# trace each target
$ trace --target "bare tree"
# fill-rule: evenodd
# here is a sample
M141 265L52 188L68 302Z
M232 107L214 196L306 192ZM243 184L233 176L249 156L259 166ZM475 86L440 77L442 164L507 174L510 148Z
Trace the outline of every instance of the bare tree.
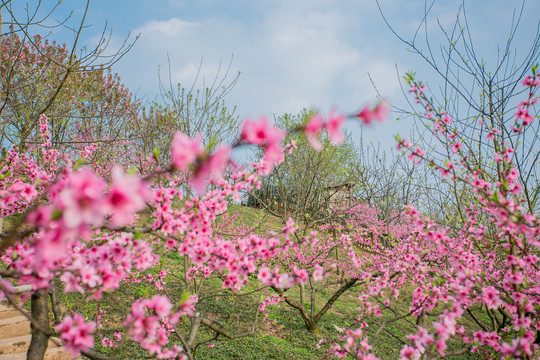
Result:
M525 10L525 1L511 13L511 23L508 35L497 48L497 58L484 60L477 51L477 43L471 30L466 1L462 1L452 26L445 26L437 19L437 29L444 39L443 43L437 45L431 40L435 33L429 24L437 0L425 1L425 11L412 39L408 40L391 25L378 1L379 8L384 20L395 36L405 44L410 52L419 56L439 77L441 84L439 88L430 87L427 91L425 100L436 114L449 116L452 120L451 126L455 137L433 137L433 122L408 94L408 87L403 90L411 109L395 109L402 117L414 119L413 140L437 160L451 157L451 147L456 141L464 145L462 152L466 155L470 168L478 170L482 178L489 182L501 181L502 176L496 163L487 162L488 156L498 151L494 143L508 142L515 150L514 158L524 189L523 194L528 212L537 212L540 208L539 164L540 148L539 137L540 123L534 121L527 132L516 132L516 114L520 100L526 100L529 90L521 84L522 79L529 74L533 65L538 61L540 54L540 21L537 22L536 32L528 34L532 39L526 51L518 52L514 45ZM441 180L433 174L433 169L425 169L426 203L439 204L439 211L448 214L453 211L459 220L464 218L460 212L470 196L458 183ZM409 86L425 85L415 78L415 73L410 72L404 77ZM496 141L488 141L485 136L492 133ZM538 118L538 109L532 116Z

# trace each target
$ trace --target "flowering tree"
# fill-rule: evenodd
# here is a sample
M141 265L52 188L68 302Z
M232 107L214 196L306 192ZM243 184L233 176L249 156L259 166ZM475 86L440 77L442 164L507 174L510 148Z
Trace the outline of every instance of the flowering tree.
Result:
M85 152L71 155L52 149L46 116L40 119L40 145L23 154L13 148L2 170L2 216L23 214L1 238L2 259L9 267L1 276L33 285L32 308L33 345L29 351L29 358L42 356L49 335L47 293L55 277L61 281L65 292L82 292L92 299L98 299L141 271L158 264L161 249L178 253L190 261L184 278L217 276L225 287L238 292L255 274L262 286L270 286L284 300L300 312L308 328L314 327L341 292L354 285L362 286L360 328L346 332L342 343L332 349L336 356L354 355L360 358L373 358L365 331L369 317L392 313L394 318L384 321L373 335L378 337L387 323L415 318L417 323L401 351L402 358L436 357L456 354L446 351L458 335L468 350L529 358L533 355L537 309L537 253L538 219L520 206L521 186L512 160L513 148L488 136L498 150L494 158L501 168L501 181L490 183L468 161L467 155L456 145L453 158L441 164L430 159L422 149L400 139L399 147L407 149L412 161L427 161L443 175L464 183L475 191L477 201L466 208L467 223L457 232L439 225L410 206L406 212L408 222L391 230L368 209L358 209L346 227L350 234L334 224L339 237L327 237L313 234L299 241L290 239L297 228L292 220L277 234L262 236L251 233L231 238L216 232L215 219L227 209L228 200L241 197L240 191L258 186L260 178L285 156L281 143L285 133L264 119L244 121L239 139L232 146L222 145L212 153L203 148L197 140L177 132L171 151L172 165L165 169L157 165L145 175L127 174L118 166L113 166L111 176L80 165ZM197 287L201 282L194 281L191 295L173 297L160 294L134 301L121 329L107 343L126 336L159 357L194 357L198 327L204 325L220 336L232 338L252 333L235 334L197 311ZM99 322L88 321L79 314L59 314L55 328L68 349L99 359L91 350ZM296 284L309 284L312 288L339 267L345 280L333 299L318 312L295 304L295 300L286 295L286 290ZM241 171L226 181L222 176L234 148L250 144L264 148L264 155L251 171ZM344 117L331 114L326 120L315 119L292 131L305 131L315 139L321 130L328 129L331 138L339 138L339 125ZM523 81L530 94L516 115L517 128L527 132L522 113L534 105L540 80L533 68L533 75ZM417 98L433 115L437 137L455 134L445 114L435 112L418 89ZM183 208L172 206L173 198L183 197L177 172L190 169L190 183L198 195L186 200ZM148 205L152 211L150 226L137 223L137 213ZM364 121L371 116L381 117L377 108L367 109L357 115ZM4 295L11 301L13 292L10 282L3 280L1 284ZM393 305L398 301L409 301L409 313L402 313ZM192 318L190 331L184 332L179 325L185 317ZM338 246L342 254L334 259L328 257L329 249ZM493 227L481 220L485 217L492 220ZM473 321L466 324L459 322L468 317ZM163 282L155 278L158 291Z
M476 40L473 22L470 16L472 8L467 1L460 2L458 10L452 21L445 23L438 18L434 19L438 4L435 0L430 7L425 7L415 33L406 35L391 24L381 9L385 22L396 37L433 72L429 88L423 82L415 82L415 72L410 72L404 77L408 87L414 91L420 91L429 99L429 110L410 101L410 109L397 109L403 118L414 120L413 141L430 154L432 158L442 163L455 152L458 146L466 153L472 165L480 170L493 181L499 177L500 168L492 160L492 154L497 151L492 140L487 142L484 123L489 125L490 136L514 148L514 164L518 170L529 212L537 212L539 191L537 175L539 171L537 158L540 152L538 144L538 122L525 121L529 128L527 132L517 131L515 119L518 104L527 97L527 89L520 84L540 58L540 39L538 26L528 34L524 28L528 2L510 6L507 18L508 33L491 49L493 53L486 52L481 42ZM447 218L438 218L449 226L465 221L466 215L463 210L471 199L469 189L460 183L434 177L430 170L417 166L420 173L424 170L427 180L422 184L426 189L422 209ZM452 119L452 127L456 132L455 136L439 137L429 136L433 129L427 128L448 120ZM435 110L445 114L436 124L431 117ZM517 46L516 40L520 38L529 46ZM533 118L538 115L537 109L531 108L529 112ZM537 24L539 20L532 18L531 25ZM497 56L489 56L496 52Z
M64 291L85 293L92 299L99 299L105 293L115 289L135 272L147 269L158 262L157 248L168 249L186 257L193 266L205 274L222 273L223 287L239 290L246 284L249 275L257 272L260 264L288 251L292 245L289 237L294 231L294 224L288 224L281 235L261 236L251 235L231 240L214 235L212 225L225 210L230 199L240 199L240 192L258 185L260 176L269 172L283 157L282 140L285 132L269 124L267 119L245 121L239 139L232 147L223 145L210 154L198 141L178 132L173 141L170 167L163 169L158 165L145 176L126 174L120 166L113 166L111 176L102 173L102 167L82 166L80 160L92 152L91 146L76 154L62 153L51 147L51 137L46 116L40 116L39 144L22 154L15 148L11 149L2 171L2 217L23 214L1 238L2 259L11 269L2 273L2 277L12 277L32 285L32 314L33 341L28 354L29 358L39 358L46 349L47 338L52 334L47 324L47 292L56 278L63 283ZM168 337L181 317L195 315L198 322L225 336L226 330L194 313L195 295L185 298L175 307L167 297L157 295L149 299L134 302L124 324L128 336L150 352L162 357L186 356L191 359L196 329L186 340L180 331L174 331L182 346L172 345ZM58 315L56 328L65 344L76 356L80 351L92 357L94 322L83 322L81 315ZM254 167L253 171L241 171L226 181L222 177L233 148L251 144L264 148L264 156ZM182 210L170 205L175 197L183 198L177 172L191 169L190 183L199 195L186 201ZM266 282L271 282L275 287L284 288L306 280L306 272L290 274L285 282L279 271L264 277ZM153 222L147 227L137 226L136 213L145 207L151 205ZM2 280L2 290L9 301L16 306L12 299L13 290L9 282ZM321 123L319 131L332 126L336 118L331 116L326 122ZM215 190L204 191L210 179ZM331 136L339 136L339 129L334 127ZM145 241L140 236L150 236Z
M398 242L410 233L410 229L403 225L394 222L390 223L379 218L379 211L365 204L357 204L344 210L334 209L336 213L342 213L342 221L338 221L336 216L329 224L320 226L318 231L313 231L293 245L290 252L281 252L273 265L278 266L274 272L281 268L288 271L281 274L281 282L287 282L289 273L298 275L305 280L299 284L308 286L307 292L303 286L300 287L300 292L297 298L289 293L290 286L280 286L271 278L272 270L266 264L259 272L259 279L265 284L271 287L278 296L272 298L272 304L282 301L298 312L310 332L319 333L318 324L323 317L344 294L351 289L364 286L371 280L380 276L379 265L372 254L383 252L389 245ZM318 309L316 304L320 297L324 304ZM329 295L323 296L321 291L331 289ZM293 226L292 219L288 225Z
M30 142L38 141L36 135L40 129L40 115L48 115L51 145L61 151L76 153L85 147L92 158L86 161L107 161L107 157L125 161L134 158L135 149L133 140L141 135L134 133L129 125L137 119L138 104L116 74L112 74L106 70L127 52L132 44L126 41L118 50L105 57L103 53L107 48L108 41L103 33L95 47L86 48L81 51L78 43L84 25L89 2L78 26L72 28L68 18L55 25L47 23L62 2L46 4L51 8L46 8L42 2L27 5L26 9L21 8L19 3L4 0L0 5L0 27L2 31L0 65L2 76L0 83L0 146L2 151L1 162L5 161L7 150L15 144L21 152L25 151ZM51 42L40 35L35 35L35 27L50 33L58 26L73 30L74 40L71 46ZM0 218L0 231L4 219ZM9 29L2 29L7 24ZM130 148L126 146L129 140Z
M2 53L1 70L6 76L2 77L2 104L0 108L3 124L0 135L1 144L5 148L15 144L21 149L25 149L31 135L35 133L39 125L39 114L48 115L52 146L65 148L78 147L82 144L105 142L110 144L128 140L135 136L131 133L128 119L137 119L138 104L134 101L128 89L120 82L120 78L102 69L86 69L85 65L71 58L67 46L49 42L38 35L31 37L31 47L15 34L2 37Z
M17 145L22 150L26 149L28 139L38 128L40 114L48 115L52 145L65 147L93 142L113 142L133 136L124 120L129 119L132 123L139 105L132 100L131 92L121 83L118 74L112 74L106 70L118 60L131 48L132 44L127 41L115 52L108 51L108 40L104 32L95 47L79 48L79 40L84 27L89 5L88 0L85 12L77 25L72 27L71 17L51 24L52 16L61 5L61 1L44 4L40 2L33 4L27 3L25 9L21 3L8 0L0 3L0 27L2 31L0 65L2 76L0 83L0 115L2 119L2 126L0 130L0 145L5 151L12 145ZM70 46L47 40L57 26L73 31L74 39ZM35 34L43 31L45 36ZM104 56L106 50L109 54Z
M538 247L539 223L537 215L527 211L527 202L514 160L515 152L508 142L501 141L492 134L497 130L492 124L480 121L478 125L484 129L483 136L497 150L491 158L498 170L496 180L474 165L461 143L455 141L449 149L451 156L442 163L432 158L423 149L407 140L399 140L399 148L404 149L411 161L428 163L444 177L463 184L474 194L473 200L463 209L465 220L461 228L448 228L423 215L411 205L404 212L413 228L408 236L389 248L380 247L372 263L381 262L379 269L384 275L372 282L361 297L363 303L360 308L359 327L347 330L333 349L335 356L368 359L376 359L368 340L369 317L390 314L372 333L371 339L381 335L389 323L402 321L409 330L400 353L402 359L439 358L471 352L483 354L487 357L520 358L531 359L535 357L538 322ZM412 92L428 113L433 122L433 133L442 140L459 136L450 117L445 112L437 112L425 96L423 87L413 81ZM522 83L528 91L527 99L518 103L514 127L518 133L530 130L529 110L536 103L540 78L533 66L533 75L525 78ZM406 312L396 307L400 300L411 304ZM458 350L452 345L457 340L462 342Z

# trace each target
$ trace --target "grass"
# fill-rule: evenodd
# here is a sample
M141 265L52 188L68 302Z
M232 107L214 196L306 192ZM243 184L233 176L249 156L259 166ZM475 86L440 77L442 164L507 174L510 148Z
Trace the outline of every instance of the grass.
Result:
M246 225L255 228L256 232L261 233L268 231L280 231L283 226L282 220L275 216L263 210L240 205L234 204L230 204L227 213L227 217L237 216L233 224L239 226Z
M213 348L207 346L199 351L197 355L202 359L274 359L278 360L285 359L312 360L319 359L324 356L311 345L314 339L308 334L299 334L300 336L293 339L284 339L268 335L258 335L251 337L235 340L212 342Z

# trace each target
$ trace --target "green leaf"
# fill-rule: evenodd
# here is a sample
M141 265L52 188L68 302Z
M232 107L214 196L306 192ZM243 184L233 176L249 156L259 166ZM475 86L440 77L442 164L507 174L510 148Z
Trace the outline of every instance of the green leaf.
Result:
M188 291L183 291L183 292L180 299L178 303L178 305L180 305L187 301L192 294Z
M59 219L62 215L62 211L58 209L54 209L53 213L52 214L52 218L51 216L52 220L54 220Z
M11 170L9 170L5 173L0 175L0 180L3 180L10 176L11 176Z
M85 160L83 159L85 158L79 158L76 162L73 168L75 170L79 168L83 165L84 165Z

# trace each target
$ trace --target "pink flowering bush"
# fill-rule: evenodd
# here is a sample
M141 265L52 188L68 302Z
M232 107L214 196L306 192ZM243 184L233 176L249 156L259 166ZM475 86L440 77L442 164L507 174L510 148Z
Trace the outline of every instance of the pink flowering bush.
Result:
M411 333L401 340L405 343L399 354L400 359L427 359L461 355L471 352L487 358L537 358L540 299L538 289L538 252L540 229L537 214L528 212L516 162L514 149L506 142L496 135L497 129L479 120L484 129L482 133L495 151L491 157L497 171L490 173L473 166L462 142L457 141L459 135L447 114L436 112L424 92L425 88L412 81L412 93L427 112L426 117L433 120L432 133L449 146L448 158L440 163L419 147L406 140L399 139L398 148L403 149L414 163L427 163L443 177L448 177L468 188L473 197L465 209L463 222L451 227L440 224L422 214L413 206L408 206L404 212L409 230L389 244L370 242L371 274L378 271L381 275L369 284L360 298L361 304L355 330L343 330L343 335L331 350L334 356L367 359L377 359L369 343L389 332L388 324L401 321ZM529 90L528 100L519 103L513 127L517 134L525 132L531 121L525 113L536 101L540 76L534 72L522 82ZM384 321L373 323L372 317L384 317ZM399 309L402 303L410 304L408 310Z
M65 317L60 324L56 326L56 330L61 333L61 337L67 350L69 350L74 357L77 357L81 351L87 351L95 345L93 335L96 324L93 322L85 322L83 317L77 313L73 318L69 315Z
M332 211L343 213L343 224L336 221L319 227L318 231L311 231L309 235L293 244L288 251L281 251L273 263L276 267L273 273L279 272L279 276L271 278L272 270L266 265L260 269L258 277L262 283L271 287L278 296L278 300L283 302L298 312L308 330L319 333L318 324L344 293L354 288L362 287L382 275L381 267L388 259L373 255L385 251L389 237L393 237L396 242L410 233L410 228L394 223L388 223L378 218L378 211L365 204L357 204L344 210L336 209ZM287 286L282 285L295 277L299 278L298 282L301 286L299 296L292 295L288 290L292 287L292 283ZM322 301L323 305L317 309L315 300ZM329 295L324 296L320 293L332 290ZM305 301L309 296L310 302ZM284 233L288 231L285 226ZM291 221L288 226L293 226Z
M201 147L198 139L190 139L180 133L176 134L172 149L172 165L168 170L157 166L145 176L130 173L115 164L84 165L69 152L62 153L51 147L46 116L41 116L40 136L43 141L29 148L25 154L13 149L0 171L3 175L0 202L2 216L21 214L10 230L2 234L2 261L11 269L3 275L16 278L20 284L31 284L34 292L42 294L59 282L63 291L84 294L88 300L97 300L117 289L124 283L153 281L157 290L165 290L164 275L157 277L145 272L157 266L163 253L175 253L184 258L189 267L184 269L186 289L194 294L182 298L173 308L168 299L158 294L149 300L138 300L131 305L131 312L123 323L126 330L122 337L137 342L150 353L165 358L179 356L194 357L197 328L201 324L226 337L234 336L196 312L197 295L205 278L212 276L219 278L224 288L239 292L251 277L258 276L262 285L286 289L298 283L306 284L307 270L298 269L291 274L283 273L278 267L265 274L265 264L291 249L290 237L297 229L291 221L278 233L260 235L247 232L242 236L229 236L216 221L227 211L229 200L239 200L243 192L260 187L260 177L272 170L273 165L284 157L281 141L285 132L269 124L266 118L245 121L239 141L232 147L253 144L264 148L264 157L249 170L240 170L225 180L223 176L226 166L233 165L230 159L231 146L220 146L212 154ZM72 314L59 321L56 329L74 354L89 352L93 344L86 339L94 334L94 327L79 314ZM193 317L201 320L193 323L190 337L186 340L177 325L180 318ZM189 174L189 184L195 188L197 196L183 199L184 174ZM102 334L103 323L100 319L99 330L104 344L111 346L113 340ZM70 337L73 329L85 328L82 339ZM149 211L150 218L141 223L138 216L141 210ZM181 345L172 345L168 339L172 332ZM174 200L184 203L181 207L173 206ZM77 155L83 159L89 149ZM102 310L98 315L101 320L105 314ZM7 285L5 295L11 296ZM42 324L44 330L49 324Z

